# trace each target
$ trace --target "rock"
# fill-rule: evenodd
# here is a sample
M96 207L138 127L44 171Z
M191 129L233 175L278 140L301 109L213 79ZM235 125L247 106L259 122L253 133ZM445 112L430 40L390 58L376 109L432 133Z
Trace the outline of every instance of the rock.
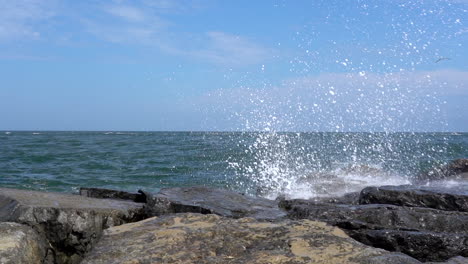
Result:
M383 229L427 230L428 231L453 233L468 232L468 213L458 212L451 212L427 208L407 207L403 207L392 205L373 204L367 205L357 205L327 204L304 200L287 200L278 205L288 211L288 217L294 219L308 219L324 221L333 225L349 223L353 224L360 223L370 226L377 226Z
M447 261L448 262L443 262L443 264L464 264L468 264L468 258L460 257L462 256L458 256L453 258L452 258ZM426 264L442 264L441 262L426 262Z
M405 253L420 260L432 260L443 261L458 255L464 256L465 252L460 247L460 243L467 248L463 239L468 239L468 213L455 211L445 211L428 208L410 207L405 207L393 205L374 204L360 205L327 204L304 200L291 200L280 202L279 206L288 211L288 217L295 219L307 219L324 221L328 223L342 228L355 239L367 245ZM435 243L429 243L428 247L417 247L418 243L428 240L439 241ZM431 246L435 246L430 251Z
M20 263L41 264L46 260L46 251L47 245L45 240L43 239L30 227L16 223L5 222L0 224L0 264L16 264Z
M296 221L286 220L275 222L264 222L249 218L236 219L221 217L217 215L205 215L189 213L156 217L135 223L113 227L107 230L92 252L85 257L83 264L144 263L221 263L239 264L248 263L252 264L261 263L267 264L288 263L300 264L305 263L386 263L412 263L416 264L421 262L409 257L366 246L351 239L340 229L329 226L322 222L303 220Z
M202 187L188 187L186 188L173 188L163 189L154 195L145 192L147 199L146 211L149 216L157 216L174 213L185 213L189 212L207 214L215 214L223 216L236 218L251 217L258 219L265 219L272 220L279 219L286 216L286 213L277 207L278 202L262 198L243 195L232 191Z
M107 199L113 199L128 200L139 203L144 203L146 202L146 198L144 194L140 193L132 193L121 191L108 189L98 188L89 188L81 187L78 193L82 196L94 198Z
M359 204L390 204L404 206L433 208L443 210L468 212L468 185L461 184L453 187L416 186L408 185L396 186L368 187L362 190L359 199Z
M346 232L355 239L365 244L391 251L398 251L409 255L423 262L430 261L443 261L457 255L468 256L468 234L454 234L448 235L444 233L413 231L389 230L366 230L361 229L348 231Z
M454 180L468 180L468 159L464 158L465 159L460 159L454 160L442 166L433 169L429 171L418 176L416 180L423 181L445 180L449 179Z
M51 245L51 249L56 254L56 263L78 263L82 257L100 237L104 228L140 220L144 217L143 205L134 202L109 199L100 199L88 198L76 195L30 191L0 188L0 222L15 222L31 226L42 236L46 237Z

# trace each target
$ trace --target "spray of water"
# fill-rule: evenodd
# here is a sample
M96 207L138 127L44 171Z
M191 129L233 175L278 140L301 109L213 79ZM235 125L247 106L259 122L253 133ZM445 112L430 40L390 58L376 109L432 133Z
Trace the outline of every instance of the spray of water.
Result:
M418 131L444 131L447 126L441 106L445 103L439 96L439 91L450 88L440 71L426 70L437 59L444 55L442 47L450 48L464 29L457 17L465 14L451 1L391 1L384 3L380 1L359 1L351 8L360 15L348 18L342 14L338 2L317 2L317 7L328 10L323 23L350 27L348 36L332 39L319 37L324 33L319 27L307 25L295 34L299 55L290 61L290 70L299 76L275 85L262 79L262 84L255 87L245 83L236 89L222 90L214 97L229 98L230 104L221 104L246 135L237 144L246 151L244 156L228 159L229 166L236 176L235 184L248 192L255 193L272 198L282 194L293 198L304 198L322 196L334 196L357 190L369 185L408 184L426 166L442 160L447 147L444 137L439 135L414 133ZM382 17L386 31L381 34L382 27L361 23L370 17ZM377 35L382 40L368 41ZM262 65L260 75L266 68Z

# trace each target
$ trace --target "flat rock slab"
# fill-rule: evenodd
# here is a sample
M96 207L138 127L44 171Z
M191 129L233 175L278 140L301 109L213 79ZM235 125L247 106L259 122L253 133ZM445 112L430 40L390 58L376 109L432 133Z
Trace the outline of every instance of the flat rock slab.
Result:
M402 206L421 207L433 208L443 210L468 212L468 184L461 184L456 186L448 187L415 186L411 185L395 186L370 187L364 188L361 192L359 199L359 204L390 204Z
M21 263L36 264L41 264L45 262L47 245L45 239L41 238L36 231L35 231L30 227L16 223L4 222L0 224L0 264L17 264Z
M147 204L147 215L157 216L174 213L185 213L189 212L207 214L215 214L233 218L252 217L258 219L272 220L279 219L286 216L286 213L278 207L278 202L258 197L247 196L236 192L226 190L203 187L189 187L185 188L174 188L162 189L156 195L146 194Z
M233 219L212 215L192 214L188 213L152 218L142 221L110 228L105 230L103 238L99 241L93 251L84 258L83 264L144 263L197 263L262 264L291 263L297 264L310 263L389 263L416 264L420 262L410 257L366 246L350 238L340 229L329 226L322 222L306 220L295 221L287 220L276 222L262 222L251 218Z
M84 253L88 251L101 235L104 228L140 220L144 217L143 205L134 202L109 199L95 199L74 195L0 188L0 222L18 222L33 227L39 234L45 236L52 246L55 254L57 263L78 263Z

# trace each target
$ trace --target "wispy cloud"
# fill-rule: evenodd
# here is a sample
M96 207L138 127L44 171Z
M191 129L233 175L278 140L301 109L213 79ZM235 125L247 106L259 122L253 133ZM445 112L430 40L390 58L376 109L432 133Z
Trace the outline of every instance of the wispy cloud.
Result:
M42 34L37 24L39 24L54 16L57 4L54 0L17 0L13 1L7 0L0 0L0 40L10 40L20 38L37 38Z
M264 47L247 38L237 35L221 32L207 32L206 35L207 39L205 48L191 51L190 54L201 59L208 60L214 63L226 65L238 66L238 65L258 63L269 58L273 50Z
M107 8L105 11L115 16L120 17L129 21L134 22L141 22L145 20L146 18L146 14L140 9L135 7L122 5L115 5Z
M119 3L103 6L101 10L101 15L96 18L87 18L82 20L88 32L106 41L136 45L143 45L157 48L161 51L168 54L196 59L200 61L221 65L227 65L232 67L257 63L269 58L273 51L258 44L254 41L242 36L219 31L210 31L198 33L185 33L180 31L181 25L176 25L164 18L163 14L169 10L181 11L180 5L170 1L144 1L137 4ZM180 28L177 34L173 32L176 27Z

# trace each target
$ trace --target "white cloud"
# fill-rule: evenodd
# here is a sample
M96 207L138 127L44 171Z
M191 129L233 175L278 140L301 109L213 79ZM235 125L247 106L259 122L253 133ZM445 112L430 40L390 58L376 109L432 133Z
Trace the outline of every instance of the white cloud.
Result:
M57 5L54 0L0 0L0 40L8 40L20 38L36 38L42 35L37 25L54 16Z
M206 32L207 40L206 45L204 48L190 52L193 56L219 64L235 66L239 65L257 63L267 59L271 54L272 50L267 49L244 37L222 32Z
M132 6L114 5L116 6L111 6L106 9L107 12L115 16L120 17L129 21L134 22L141 22L145 20L146 16L142 10Z

